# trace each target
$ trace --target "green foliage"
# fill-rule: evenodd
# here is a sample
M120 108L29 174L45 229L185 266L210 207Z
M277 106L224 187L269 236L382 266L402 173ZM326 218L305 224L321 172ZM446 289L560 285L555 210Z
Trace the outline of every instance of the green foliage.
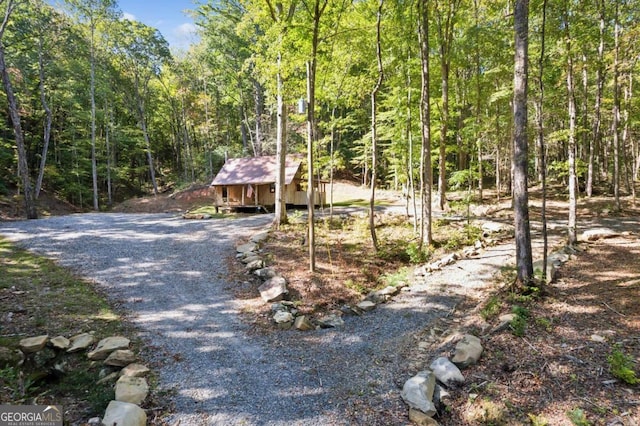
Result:
M568 161L554 161L549 164L548 168L548 172L549 178L554 178L558 180L564 179L568 178L569 174L569 166ZM580 159L576 159L576 175L578 179L582 179L586 176L588 169L588 164Z
M541 415L536 415L528 412L527 416L528 416L531 423L531 426L548 426L549 422L545 417Z
M510 322L510 327L512 334L518 337L522 337L525 335L527 324L527 320L529 317L529 311L525 308L518 305L512 306L512 313L516 315Z
M484 320L488 320L498 315L501 310L502 306L502 302L498 296L491 296L480 311L480 315Z
M461 170L457 170L452 173L449 178L449 184L451 189L454 190L465 189L472 186L479 178L479 172L475 169L465 169Z
M408 256L411 263L416 264L423 263L429 260L432 254L430 248L424 246L421 248L419 244L414 242L410 242L406 247L406 253Z
M462 228L456 229L449 233L446 240L443 245L444 248L449 251L454 251L466 246L474 244L481 237L483 232L481 228L475 225L465 224Z
M347 279L344 283L345 287L357 292L357 293L362 294L366 294L370 291L369 290L366 286L361 283L355 281L351 279Z
M591 422L587 419L586 415L583 410L579 408L576 408L572 410L567 412L567 415L570 421L576 426L590 426Z
M634 370L634 358L631 356L624 353L618 344L613 349L612 353L607 358L610 371L614 377L615 377L630 385L634 385L640 382Z
M397 286L404 283L407 283L410 278L412 272L412 268L402 268L395 272L384 274L381 278L382 283L386 286Z

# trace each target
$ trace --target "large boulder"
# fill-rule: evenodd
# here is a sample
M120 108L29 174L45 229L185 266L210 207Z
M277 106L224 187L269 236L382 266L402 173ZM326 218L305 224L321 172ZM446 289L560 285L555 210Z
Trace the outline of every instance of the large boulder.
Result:
M514 231L515 226L511 224L489 221L482 223L481 227L485 234L504 233L510 233Z
M142 403L148 395L149 387L145 378L141 377L125 376L121 376L116 383L115 392L115 399L118 401L127 402L138 405Z
M39 336L27 338L20 340L19 344L20 350L26 354L33 353L37 352L43 349L47 343L49 339L48 334Z
M583 232L581 236L580 240L585 241L595 241L600 239L611 238L620 235L619 233L611 229L607 228L593 228L595 229L590 229Z
M273 267L268 267L259 269L253 271L254 274L259 277L266 280L267 279L273 278L278 275L276 271Z
M556 263L547 259L545 279L546 284L552 283L555 278L557 271ZM538 260L533 263L533 269L535 274L541 274L543 269L544 269L543 260Z
M107 358L113 351L124 349L128 349L130 342L128 338L121 336L112 336L101 340L95 349L91 351L87 354L88 358L92 360L103 360Z
M103 424L107 425L128 426L146 426L147 418L145 411L135 404L119 401L111 401L107 407L103 420Z
M430 370L425 370L420 372L405 382L401 395L402 399L412 408L416 409L431 417L436 414L436 409L433 400L433 396L435 387L436 379L435 375Z
M432 362L429 367L432 370L438 381L448 387L456 386L464 383L464 377L456 365L451 362L447 357L439 357Z
M451 361L461 368L464 368L477 363L481 356L483 349L480 338L467 334L458 342L455 348L455 355Z
M273 302L282 300L288 292L286 279L280 276L276 276L264 282L258 289L262 298L266 302Z

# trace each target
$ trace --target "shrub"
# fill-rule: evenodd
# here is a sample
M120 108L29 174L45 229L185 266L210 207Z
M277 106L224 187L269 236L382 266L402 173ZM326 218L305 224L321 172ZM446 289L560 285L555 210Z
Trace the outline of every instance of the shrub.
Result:
M612 375L628 384L634 385L638 383L639 381L633 368L634 365L633 358L622 351L617 345L607 359L609 363L610 371Z

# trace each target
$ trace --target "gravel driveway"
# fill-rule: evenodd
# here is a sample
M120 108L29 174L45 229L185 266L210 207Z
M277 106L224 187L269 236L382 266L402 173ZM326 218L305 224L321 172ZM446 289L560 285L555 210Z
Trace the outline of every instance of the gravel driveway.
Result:
M235 239L253 234L270 223L272 215L265 215L233 220L189 221L167 214L81 214L33 221L0 223L0 233L22 246L51 257L103 285L114 299L123 301L143 335L143 339L154 348L157 357L160 389L173 391L176 411L169 420L170 424L191 425L390 425L406 423L406 408L399 396L400 387L415 371L409 371L410 359L405 358L416 346L415 334L429 325L434 319L445 315L468 294L490 283L493 272L513 258L513 247L501 245L488 249L481 262L465 261L430 277L428 282L417 284L394 300L361 317L347 317L344 328L310 332L280 331L265 336L252 333L239 317L241 305L233 299L224 259L234 252Z
M412 334L438 315L449 310L454 302L447 297L405 305L401 302L384 306L373 314L347 320L344 329L309 332L283 331L267 336L248 334L249 328L239 318L240 305L232 298L224 260L234 249L234 239L252 234L268 225L273 216L266 215L234 220L189 221L166 214L81 214L31 221L0 223L0 233L24 247L57 259L60 263L102 284L114 299L122 301L143 333L143 339L155 348L160 363L159 388L174 391L176 412L170 419L171 424L192 425L301 425L372 424L385 417L384 424L401 424L393 419L406 410L399 397L398 387L407 378L397 376L406 367L401 355L404 348L413 343ZM375 406L360 413L373 402Z

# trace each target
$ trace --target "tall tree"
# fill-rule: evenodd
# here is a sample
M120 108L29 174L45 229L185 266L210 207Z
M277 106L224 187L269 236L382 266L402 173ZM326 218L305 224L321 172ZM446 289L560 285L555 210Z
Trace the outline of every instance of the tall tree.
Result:
M419 30L421 61L421 93L420 106L421 128L421 159L420 163L421 173L420 191L422 204L421 215L421 237L420 244L432 245L431 209L433 176L432 176L431 153L430 97L430 90L429 81L430 77L429 58L430 53L429 38L429 4L428 0L418 0L419 10L419 21L418 26Z
M566 1L563 20L563 24L565 31L565 42L567 59L567 68L566 75L568 106L569 124L568 147L569 189L569 212L567 234L569 246L577 243L576 217L577 205L577 187L576 164L576 106L574 80L574 70L569 17L569 5Z
M553 277L547 277L547 260L548 244L547 221L546 211L547 201L546 153L546 149L544 139L544 118L543 114L544 96L544 79L545 49L545 36L546 22L547 0L543 0L542 7L542 21L540 31L540 54L538 62L538 97L536 105L537 143L540 166L540 178L542 198L541 209L542 234L543 240L543 264L542 273L543 281Z
M310 60L307 64L307 155L308 178L307 181L308 227L309 271L314 272L316 268L315 255L315 221L314 217L315 201L314 178L314 145L316 134L315 112L316 102L316 76L320 28L320 22L323 14L328 4L328 0L314 0L311 2L303 1L304 6L312 21L311 47Z
M378 166L377 155L378 155L377 140L377 96L382 84L384 77L384 73L382 60L381 39L381 25L382 11L384 0L379 0L376 22L376 56L378 73L378 77L374 87L371 93L371 141L372 159L371 186L369 205L369 226L374 250L378 251L378 242L375 227L375 191L377 183L377 175L376 170Z
M99 23L106 19L113 18L117 13L115 8L117 4L112 0L67 0L78 12L81 18L85 20L89 30L90 52L90 99L91 103L90 107L91 111L91 153L93 196L93 207L95 211L99 210L99 201L96 150L96 101L95 97L96 93L95 69L96 65L96 30Z
M613 76L613 118L612 122L613 150L613 184L615 208L617 212L621 210L620 193L620 161L621 153L619 129L620 121L620 103L619 66L620 36L619 7L619 0L614 0L614 43Z
M120 56L124 72L130 75L133 81L133 104L144 139L150 177L153 188L154 195L158 195L158 189L155 172L150 135L147 120L146 104L149 94L149 85L151 78L159 76L163 65L169 61L170 57L167 42L157 30L138 22L125 19L119 22L119 30L116 41L116 48Z
M454 35L454 28L456 20L456 15L460 4L460 0L437 0L435 3L436 10L435 15L437 26L437 33L439 45L439 55L440 61L442 101L440 124L439 167L438 192L438 203L441 210L445 209L447 205L446 193L447 189L446 162L447 155L446 150L448 133L449 111L449 93L450 73Z
M596 161L596 153L599 152L602 137L601 124L601 111L604 83L604 57L606 18L605 0L598 0L597 3L599 11L599 37L598 52L596 66L596 89L592 137L589 144L588 151L588 166L586 188L586 193L587 197L591 197L593 193Z
M516 0L514 14L515 46L513 116L514 126L513 149L513 188L514 210L516 253L517 280L520 285L528 285L533 277L532 252L529 219L528 196L528 154L527 121L528 41L528 13L529 5L528 0Z
M277 86L277 112L276 147L277 170L275 186L275 210L273 226L276 229L287 222L286 200L285 193L285 178L287 143L286 125L287 119L287 112L284 100L284 93L282 69L282 58L281 47L289 26L294 16L296 8L297 1L292 1L286 11L281 3L277 3L275 8L270 0L266 0L271 19L275 25L279 26L277 62L277 70L276 74Z
M20 116L18 103L14 93L9 71L7 67L5 55L5 49L3 38L16 4L13 0L0 0L0 6L3 2L5 7L4 15L0 29L0 71L3 87L7 98L8 106L18 153L18 169L22 182L22 186L26 216L29 219L37 219L38 215L33 195L23 131Z

